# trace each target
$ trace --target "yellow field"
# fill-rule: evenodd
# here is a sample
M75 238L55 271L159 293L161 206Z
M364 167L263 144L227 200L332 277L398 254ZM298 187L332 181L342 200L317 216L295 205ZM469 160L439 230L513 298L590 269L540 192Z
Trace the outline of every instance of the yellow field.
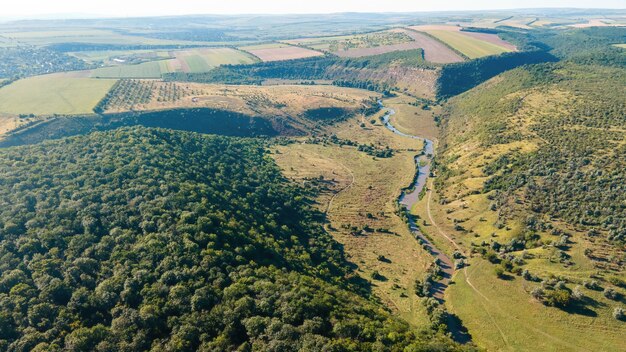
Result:
M22 79L0 89L0 113L12 114L16 115L21 114L49 115L56 114L85 114L92 113L95 106L106 94L114 84L116 80L102 80L79 77L73 74L52 74Z
M460 32L444 30L429 30L427 32L470 58L477 58L485 56L498 54L510 51L510 50L501 46L467 36Z

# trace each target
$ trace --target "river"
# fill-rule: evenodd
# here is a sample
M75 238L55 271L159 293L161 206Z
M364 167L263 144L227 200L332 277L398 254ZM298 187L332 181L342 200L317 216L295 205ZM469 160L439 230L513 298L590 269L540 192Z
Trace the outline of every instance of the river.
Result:
M423 243L425 249L429 251L431 255L438 260L442 273L442 279L434 284L432 290L432 296L441 302L444 300L444 292L448 285L454 272L454 265L452 260L432 243L419 229L415 217L410 214L410 210L420 199L420 194L424 188L427 180L430 175L431 164L434 152L433 141L418 136L407 134L398 130L390 121L391 116L395 114L395 110L384 107L383 102L379 100L380 107L385 110L385 114L382 119L383 123L387 129L398 135L408 138L416 139L424 141L424 147L420 154L415 156L416 168L417 177L414 177L414 182L407 189L403 190L398 200L400 204L406 208L406 214L409 221L409 228L413 235Z

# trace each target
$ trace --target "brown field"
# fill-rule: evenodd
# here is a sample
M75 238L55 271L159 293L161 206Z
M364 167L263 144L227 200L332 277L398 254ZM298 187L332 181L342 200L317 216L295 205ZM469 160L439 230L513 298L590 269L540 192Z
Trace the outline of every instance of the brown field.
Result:
M442 43L422 33L417 32L414 30L406 30L407 35L414 39L416 44L424 50L424 56L425 60L436 63L447 63L460 62L464 61L462 57Z
M299 47L291 46L286 46L284 47L270 48L248 49L242 48L260 59L265 62L272 61L279 61L297 59L319 56L323 56L323 53L312 50Z

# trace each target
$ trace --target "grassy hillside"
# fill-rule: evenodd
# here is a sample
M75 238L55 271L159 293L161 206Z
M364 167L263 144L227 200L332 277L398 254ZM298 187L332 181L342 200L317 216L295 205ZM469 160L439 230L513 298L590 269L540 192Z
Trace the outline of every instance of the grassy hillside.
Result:
M208 136L155 129L125 129L0 151L1 180L0 205L0 349L9 351L234 350L387 350L458 349L448 338L427 329L418 334L377 306L355 293L357 286L337 244L321 229L318 213L310 209L300 190L285 180L257 141Z
M436 183L438 194L433 197L428 215L446 233L476 258L470 260L474 286L463 283L450 290L450 304L468 327L476 332L478 344L500 349L510 346L535 346L523 334L535 335L528 327L542 321L552 338L547 339L547 349L568 347L563 341L577 341L591 323L601 340L588 338L576 343L582 351L602 344L606 350L615 350L626 330L626 324L612 317L615 309L624 307L626 272L625 242L626 236L626 162L626 103L626 70L617 68L559 63L537 65L508 72L452 99L440 121L443 127ZM517 320L510 320L504 312L517 305L534 314L514 314ZM488 336L485 326L496 328L493 324L504 327L500 333ZM495 295L478 281L498 286L500 294ZM508 326L520 326L507 333ZM479 309L467 309L479 303Z

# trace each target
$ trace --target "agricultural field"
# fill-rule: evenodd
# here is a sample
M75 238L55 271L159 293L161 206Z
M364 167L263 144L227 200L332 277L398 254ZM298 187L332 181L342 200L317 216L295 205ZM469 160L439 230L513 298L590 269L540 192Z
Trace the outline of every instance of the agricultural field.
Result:
M626 21L623 19L614 20L616 19L590 19L587 22L572 24L571 27L576 28L603 27L614 26L626 26Z
M257 57L262 61L266 62L271 61L279 61L297 59L310 57L323 56L324 54L320 52L300 47L277 43L270 43L268 44L264 44L240 47L239 49L249 53Z
M424 53L424 58L426 61L443 64L448 63L460 62L465 61L463 57L439 41L418 31L409 29L404 32L414 40L415 45L423 49Z
M164 60L152 61L134 65L121 65L99 68L92 71L91 77L96 78L151 78L155 79L160 78L165 73L172 71L168 61Z
M205 72L217 66L228 64L250 64L258 61L254 56L242 51L230 48L201 48L197 49L193 49L169 52L175 59L167 61L170 68L180 68L180 71L190 73Z
M401 30L390 30L388 31L376 32L359 35L340 36L313 38L305 38L285 41L285 43L306 47L335 54L342 57L359 57L380 54L400 50L416 49L420 47L413 45L414 40Z
M86 114L93 113L93 109L115 83L117 80L88 78L84 73L61 73L25 78L12 83L0 89L0 113L17 115L22 114L48 115L57 114Z
M160 51L119 52L115 55L106 56L106 52L97 52L89 55L92 60L103 58L110 60L119 60L123 58L123 62L131 62L135 60L155 60L136 64L123 64L115 61L113 66L104 67L93 70L92 77L97 78L129 78L133 79L144 78L161 78L163 74L173 72L197 73L206 72L220 65L229 64L247 64L259 61L255 57L245 52L229 48L198 48L196 49L182 50L166 52Z
M163 110L177 108L197 108L201 107L233 111L243 114L255 116L281 116L288 117L299 123L312 125L310 121L302 118L306 111L326 107L346 109L350 111L361 109L380 94L359 89L345 88L327 85L281 85L259 86L233 85L220 85L193 83L164 82L153 80L122 80L112 90L106 103L102 108L103 112L112 113L130 111L144 111Z
M477 58L485 56L498 54L515 50L514 46L500 39L497 35L484 33L464 32L460 31L460 27L454 26L415 26L410 28L427 33L435 37L471 59Z
M626 44L616 44L615 46L626 49Z
M81 29L37 28L33 30L23 31L5 30L0 32L0 36L12 42L22 44L42 46L55 44L68 43L131 45L177 45L195 43L193 42L148 38L139 36L121 34L111 30L87 28ZM209 43L198 43L201 44L211 44Z
M96 51L85 51L73 52L67 53L89 63L97 63L105 65L113 65L134 60L140 60L149 61L161 59L170 58L170 54L166 51L144 50L100 50Z

